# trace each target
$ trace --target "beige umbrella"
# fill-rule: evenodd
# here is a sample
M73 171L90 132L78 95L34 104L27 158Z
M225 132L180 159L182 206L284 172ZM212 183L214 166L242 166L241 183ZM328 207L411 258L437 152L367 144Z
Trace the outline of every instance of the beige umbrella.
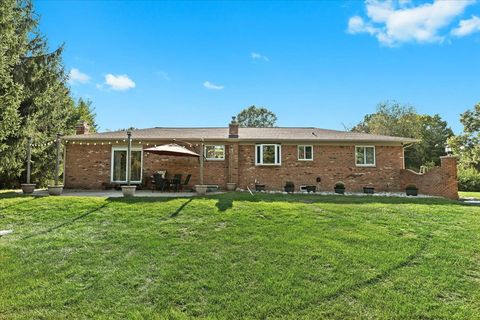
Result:
M201 156L197 153L192 151L184 147L177 144L169 144L148 148L144 149L145 152L149 152L161 155L180 156L195 157L199 157Z
M203 143L201 149L201 154L192 151L182 146L173 143L149 148L144 149L145 152L150 152L155 154L164 155L175 156L198 157L200 158L200 184L203 184Z

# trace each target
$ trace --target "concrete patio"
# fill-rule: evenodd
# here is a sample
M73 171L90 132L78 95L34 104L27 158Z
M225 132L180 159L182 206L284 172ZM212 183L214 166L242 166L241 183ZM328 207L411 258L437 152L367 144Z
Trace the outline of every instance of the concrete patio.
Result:
M122 190L86 190L68 189L64 189L62 194L59 196L67 196L90 197L105 197L110 198L123 197ZM191 197L197 195L195 192L159 192L157 191L153 192L150 190L137 190L135 193L135 197L159 197L166 198L187 197ZM46 189L36 189L32 195L35 196L48 196L48 193ZM210 192L206 195L215 195L225 193L223 192ZM21 190L15 190L19 194L23 194Z

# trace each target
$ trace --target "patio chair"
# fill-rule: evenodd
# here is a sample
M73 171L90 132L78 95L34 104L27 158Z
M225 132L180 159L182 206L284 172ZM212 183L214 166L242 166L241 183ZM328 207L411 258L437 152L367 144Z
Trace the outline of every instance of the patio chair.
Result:
M162 174L157 172L153 175L152 184L152 193L154 190L158 190L163 192L167 186L167 180L162 177Z
M180 190L183 191L183 188L187 186L188 186L189 180L190 182L191 174L188 174L184 182L179 185Z
M173 179L172 180L170 185L175 192L178 192L180 187L181 183L182 174L175 174Z

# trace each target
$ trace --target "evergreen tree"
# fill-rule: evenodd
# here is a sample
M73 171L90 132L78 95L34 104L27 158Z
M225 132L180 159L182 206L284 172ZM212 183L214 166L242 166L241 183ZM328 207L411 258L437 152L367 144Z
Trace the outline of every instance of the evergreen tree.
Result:
M61 58L63 47L50 51L45 37L41 35L38 29L38 18L34 13L31 1L2 0L0 8L0 150L1 154L0 165L0 187L18 186L20 182L24 180L26 155L26 145L28 137L32 137L34 145L32 149L32 181L43 185L53 178L55 163L55 146L53 142L57 133L70 134L74 132L76 121L75 107L67 84L67 76L64 70Z

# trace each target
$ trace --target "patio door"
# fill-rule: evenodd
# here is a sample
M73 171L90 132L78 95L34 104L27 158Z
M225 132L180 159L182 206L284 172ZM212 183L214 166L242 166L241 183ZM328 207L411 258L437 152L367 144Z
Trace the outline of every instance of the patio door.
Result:
M112 150L111 173L111 183L127 183L127 147L113 147ZM131 183L141 183L142 179L142 167L143 153L142 149L135 148L134 150L132 147L131 154Z

